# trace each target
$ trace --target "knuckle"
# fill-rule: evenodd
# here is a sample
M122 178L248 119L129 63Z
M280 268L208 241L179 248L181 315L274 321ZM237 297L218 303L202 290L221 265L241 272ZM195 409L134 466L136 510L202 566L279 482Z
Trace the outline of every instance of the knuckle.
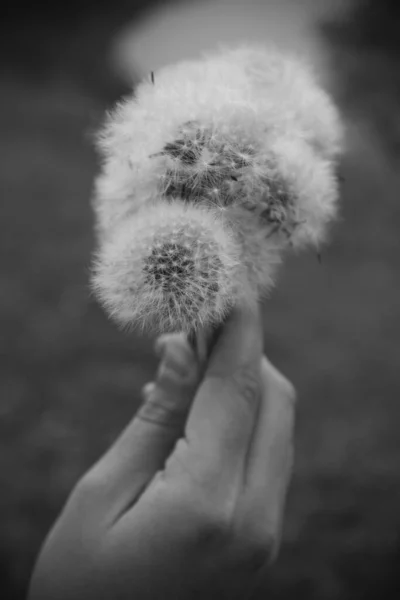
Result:
M197 514L196 541L199 545L199 547L219 546L222 544L229 544L232 538L232 521L230 515L226 512L221 510L215 509L210 509L201 514Z
M136 414L136 419L139 421L159 426L165 428L173 429L181 426L185 419L186 415L186 411L182 406L169 402L160 394L156 394L154 393L142 404Z
M236 388L240 394L249 404L253 404L257 403L260 397L261 390L260 387L260 378L258 370L250 366L246 366L239 369L237 369L233 375L233 381Z
M172 361L164 359L160 364L157 371L156 378L157 384L162 386L166 384L171 383L177 386L182 375L181 373L172 362Z
M187 480L185 485L181 485L179 490L175 488L172 492L172 500L175 509L186 523L189 524L189 537L190 543L194 545L198 551L207 551L213 548L224 546L232 541L232 530L233 532L231 513L224 508L212 503L207 495L189 480Z
M251 536L247 533L245 540L239 540L241 549L240 558L242 567L247 571L256 572L268 565L273 561L276 555L277 541L276 537L269 533L257 531L252 534Z
M237 531L234 520L230 511L211 509L200 514L197 509L192 521L194 525L193 530L193 542L199 552L207 553L211 551L224 553L229 549L233 562L241 572L254 574L272 563L276 557L278 546L278 536L255 528L251 530L247 530L241 534Z
M176 355L172 354L166 354L164 361L160 366L159 372L159 376L169 378L179 383L184 382L193 376L194 367L193 363L183 356Z
M208 548L211 546L219 546L232 541L233 521L231 511L224 506L219 505L210 501L210 496L199 492L198 488L193 488L186 493L182 499L182 504L186 506L186 512L189 512L193 528L196 545L200 548Z
M170 380L175 383L183 385L192 383L197 377L197 363L193 354L181 347L175 346L171 344L167 348L163 356L163 360L159 366L157 376L157 380Z

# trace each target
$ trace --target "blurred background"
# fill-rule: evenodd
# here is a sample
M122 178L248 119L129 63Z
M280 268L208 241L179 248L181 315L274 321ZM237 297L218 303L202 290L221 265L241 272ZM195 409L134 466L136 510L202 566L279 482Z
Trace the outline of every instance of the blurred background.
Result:
M151 70L224 41L246 40L272 41L311 57L327 88L334 94L348 125L348 145L342 167L344 178L340 218L332 231L332 243L323 250L321 266L313 252L287 258L277 286L265 306L265 345L268 356L295 384L299 396L294 479L288 503L282 550L259 597L290 600L393 600L400 597L400 280L400 4L395 0L281 0L148 2L129 0L72 0L67 3L3 2L0 41L0 503L0 597L5 600L22 600L39 547L78 478L91 466L132 417L138 405L141 386L153 377L156 368L151 339L120 333L94 301L88 283L94 239L90 199L93 179L98 168L92 140L106 110Z

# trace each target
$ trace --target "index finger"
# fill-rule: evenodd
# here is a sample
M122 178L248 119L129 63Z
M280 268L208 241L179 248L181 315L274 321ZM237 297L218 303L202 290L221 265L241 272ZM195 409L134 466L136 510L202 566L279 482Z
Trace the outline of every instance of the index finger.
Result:
M291 475L293 459L293 441L295 414L295 390L291 383L263 356L261 374L263 383L260 410L250 449L246 461L244 484L237 513L237 522L244 535L259 539L267 540L271 546L269 560L275 558L279 545L286 497Z
M211 355L208 367L194 400L186 426L186 448L194 464L190 466L208 477L217 478L221 483L224 478L230 481L240 473L251 441L259 407L261 391L261 362L263 342L263 330L261 316L259 307L239 306L233 310L223 329Z

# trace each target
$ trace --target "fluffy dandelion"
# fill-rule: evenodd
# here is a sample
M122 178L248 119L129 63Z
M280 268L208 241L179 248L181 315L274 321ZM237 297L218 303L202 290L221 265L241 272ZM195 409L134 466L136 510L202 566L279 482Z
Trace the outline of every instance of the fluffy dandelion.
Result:
M288 247L300 248L310 243L317 245L326 239L328 223L336 216L338 191L336 165L342 142L342 131L339 116L329 97L319 86L307 65L278 51L261 47L242 46L235 49L225 49L196 61L188 61L163 69L145 82L111 114L99 138L99 145L104 157L103 169L97 180L94 204L99 241L98 259L94 277L95 288L110 313L122 324L149 326L159 331L176 330L192 331L220 323L230 307L240 300L252 304L266 296L273 284L283 250Z
M244 292L240 282L245 279L240 258L240 249L233 235L216 214L208 210L199 209L176 202L157 204L135 216L115 231L115 235L106 242L99 253L93 280L95 288L111 314L122 324L138 324L144 329L164 331L182 330L189 333L198 327L210 324L218 324L232 306L233 299Z

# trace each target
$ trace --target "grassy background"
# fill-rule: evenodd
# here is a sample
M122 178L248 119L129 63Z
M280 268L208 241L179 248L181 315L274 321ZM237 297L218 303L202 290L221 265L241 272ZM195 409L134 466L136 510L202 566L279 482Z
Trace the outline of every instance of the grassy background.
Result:
M119 13L74 12L75 3L69 3L68 18L33 13L23 22L11 16L3 22L0 40L0 154L0 390L0 596L6 600L22 599L37 550L75 482L111 442L136 410L141 386L152 377L156 365L150 340L119 333L88 294L88 272L93 242L89 196L97 165L90 139L105 108L126 91L105 68L108 40L132 10L123 1ZM350 146L342 168L345 176L341 216L320 266L313 253L287 259L276 290L265 307L265 343L268 356L292 379L299 392L295 474L288 506L283 548L263 592L276 599L319 600L395 599L399 597L400 523L400 355L400 220L398 160L400 137L400 32L399 11L392 2L377 2L373 13L367 5L348 23L324 28L332 46L332 61L337 80L336 97L349 118Z

